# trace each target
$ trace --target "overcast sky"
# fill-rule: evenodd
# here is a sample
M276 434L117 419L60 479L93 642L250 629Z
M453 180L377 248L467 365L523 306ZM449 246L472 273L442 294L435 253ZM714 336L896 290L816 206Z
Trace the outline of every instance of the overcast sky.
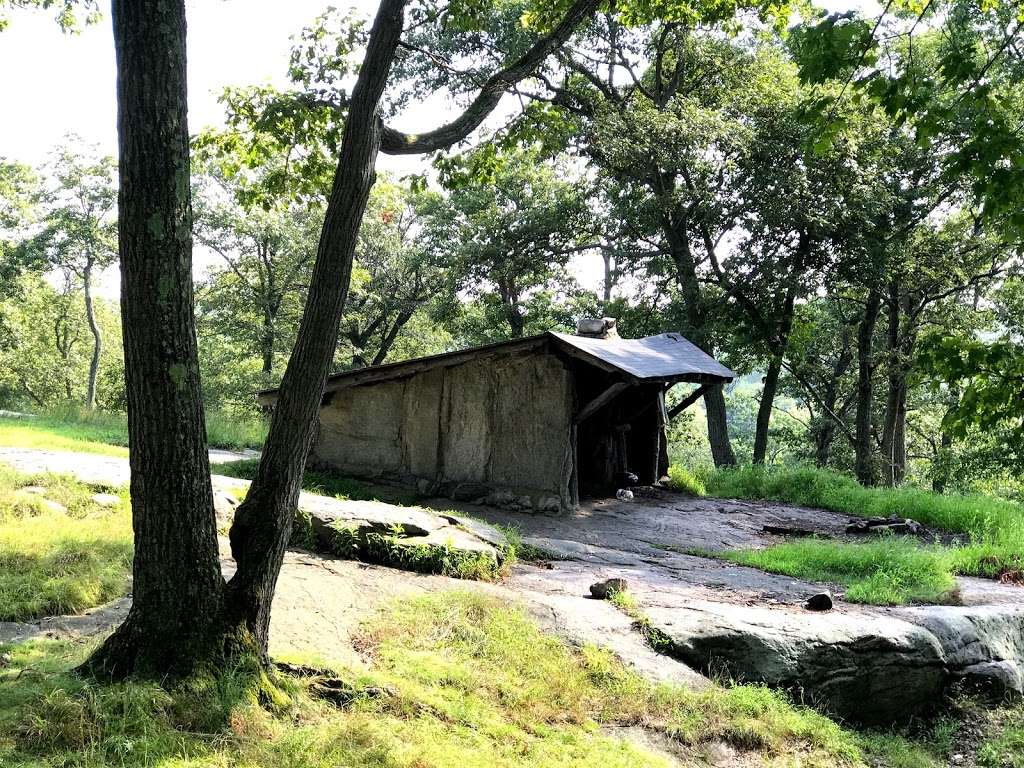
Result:
M10 25L0 36L0 157L39 165L70 131L112 155L116 154L115 63L107 0L101 0L104 19L75 36L62 34L50 13L43 11L10 11ZM371 15L377 0L197 0L186 0L188 21L189 113L190 132L195 133L206 126L222 124L223 112L216 98L225 86L271 83L284 87L291 38L330 4L343 8L357 8ZM397 127L420 132L444 120L447 105L440 98L396 123ZM401 173L419 169L422 161L413 157L397 158L381 157L380 166ZM876 9L875 0L829 0L823 4L832 10L856 5ZM588 285L600 271L595 263L592 277L588 264L582 277ZM200 267L206 257L196 254ZM116 282L107 289L116 293Z

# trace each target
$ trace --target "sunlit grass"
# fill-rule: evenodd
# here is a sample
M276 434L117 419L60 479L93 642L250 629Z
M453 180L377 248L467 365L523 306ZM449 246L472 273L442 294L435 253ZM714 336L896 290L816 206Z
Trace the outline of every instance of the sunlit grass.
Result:
M131 564L132 534L127 501L123 498L112 508L92 502L93 489L69 478L50 475L30 479L0 467L0 621L22 621L44 616L77 613L110 600L124 593ZM24 492L26 485L45 489L45 494Z
M25 418L0 417L0 446L93 453L114 456L127 456L128 435L126 415L119 413L112 413L68 407L57 409ZM206 413L207 434L210 447L234 450L250 448L259 449L265 440L267 426L257 414L233 414L211 410Z
M101 688L66 673L89 649L46 641L7 648L12 657L8 670L0 673L0 764L14 766L173 766L177 768L284 766L292 768L355 766L362 768L628 768L666 768L677 763L706 765L705 750L712 744L730 744L744 764L838 768L870 765L939 766L931 751L896 734L858 734L761 686L712 687L699 692L650 684L621 665L610 653L591 647L575 650L540 632L521 609L477 594L454 592L398 602L366 626L357 639L371 666L365 671L337 671L357 692L371 686L385 696L359 696L343 709L313 697L315 682L279 679L272 689L243 664L220 673L165 687L137 682ZM673 745L676 760L620 736L622 725L645 731Z
M765 549L728 551L716 553L717 557L770 572L783 574L810 581L837 583L846 587L845 597L848 601L884 605L912 602L942 602L950 599L957 585L953 575L954 559L949 551L939 547L922 547L914 542L892 537L886 539L858 544L815 539L804 539L787 542Z
M834 582L847 586L847 600L879 604L896 604L913 601L944 602L955 587L954 575L1019 578L1024 568L1024 507L1016 503L981 495L943 495L916 488L865 488L848 476L813 468L765 468L748 466L701 473L696 477L710 496L778 501L801 506L822 508L856 517L895 516L913 519L935 530L963 534L967 541L950 547L903 537L857 543L818 539L786 542L763 550L746 550L709 554L769 571L809 580Z

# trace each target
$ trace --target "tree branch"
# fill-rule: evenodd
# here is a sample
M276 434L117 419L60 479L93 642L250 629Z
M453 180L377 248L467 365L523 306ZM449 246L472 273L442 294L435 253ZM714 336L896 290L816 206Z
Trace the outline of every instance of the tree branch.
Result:
M387 154L419 154L444 149L463 139L480 126L497 106L503 96L511 87L532 74L536 67L566 42L580 24L593 15L601 0L576 0L558 25L548 34L539 40L524 54L509 66L493 75L485 82L476 98L462 114L450 123L423 134L408 134L387 126L382 126L381 151Z

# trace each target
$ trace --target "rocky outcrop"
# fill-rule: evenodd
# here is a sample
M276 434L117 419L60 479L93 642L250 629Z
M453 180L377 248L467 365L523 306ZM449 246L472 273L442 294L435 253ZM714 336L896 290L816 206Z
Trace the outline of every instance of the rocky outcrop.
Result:
M997 604L968 606L931 606L899 609L901 615L930 632L940 645L948 668L952 676L972 688L983 690L998 698L1024 695L1024 605Z
M845 612L809 613L790 606L755 606L695 600L686 606L655 607L645 610L649 623L668 639L666 652L704 672L743 682L759 682L793 691L797 697L850 721L868 724L896 724L937 707L948 684L958 681L1000 697L1024 694L1024 606L994 605L966 606L933 606L893 609L845 608Z
M417 507L405 507L373 501L343 501L310 494L301 494L292 544L319 553L391 566L424 573L434 573L458 578L491 579L497 576L509 553L508 541L498 529L485 523L430 511Z
M646 610L648 620L669 639L668 653L704 672L744 682L759 682L793 691L800 698L848 720L872 724L902 721L936 703L949 676L941 646L931 633L919 626L897 619L865 614L810 614L799 610L761 607L695 600L688 606Z

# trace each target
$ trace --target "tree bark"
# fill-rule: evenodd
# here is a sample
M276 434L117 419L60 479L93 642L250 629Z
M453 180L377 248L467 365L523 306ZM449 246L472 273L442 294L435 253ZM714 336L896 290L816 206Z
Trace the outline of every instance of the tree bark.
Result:
M104 678L159 677L189 674L196 665L220 650L223 595L198 366L192 287L192 223L186 83L186 33L184 0L114 0L112 10L118 74L119 188L119 241L134 540L133 602L127 618L85 664L85 669Z
M273 373L274 361L274 353L276 336L275 327L275 317L268 302L264 309L263 326L260 341L262 364L262 375L265 380L269 380Z
M321 234L307 301L293 352L284 374L260 464L245 501L238 509L229 535L238 570L228 586L228 619L246 630L264 655L267 648L271 603L292 524L308 453L313 439L320 400L334 353L350 279L354 251L367 199L375 177L374 168L383 128L377 111L402 30L405 0L382 0L370 34L366 55L352 94L338 165Z
M916 340L916 331L914 327L914 318L907 311L906 300L901 294L899 284L894 281L889 287L887 345L888 367L888 386L881 444L884 483L890 487L898 485L906 478L906 448L907 378Z
M778 382L782 364L782 353L777 353L770 358L768 367L765 375L757 414L753 450L753 463L759 465L764 464L767 450L771 412L778 387Z
M771 413L778 387L778 382L792 326L796 295L796 287L791 278L782 307L782 313L778 322L776 348L771 356L764 380L756 421L752 463L760 465L764 464L767 451Z
M704 396L709 441L713 460L716 467L733 466L737 463L735 455L732 449L727 427L726 408L723 387L719 385L710 389Z
M603 266L604 270L603 285L603 301L604 305L610 303L615 282L615 273L613 261L613 256L606 250L602 249Z
M688 337L694 344L713 356L713 350L708 346L705 312L697 274L697 267L687 235L685 223L665 214L662 220L662 230L666 238L676 270L676 280L682 294L688 327L686 331ZM717 386L709 390L704 397L708 434L713 461L716 467L736 465L735 453L732 448L727 425L727 413L722 386ZM664 195L666 191L661 188L659 179L655 178L652 186L658 194Z
M880 309L881 297L877 288L871 288L866 300L864 313L858 328L857 348L858 374L855 427L855 472L858 480L865 485L877 485L877 470L872 443L873 381L873 339Z
M94 410L96 406L98 374L102 349L102 336L96 319L92 294L92 281L93 259L89 256L83 271L83 290L87 321L93 338L93 349L90 362L85 403L86 407L90 410Z

